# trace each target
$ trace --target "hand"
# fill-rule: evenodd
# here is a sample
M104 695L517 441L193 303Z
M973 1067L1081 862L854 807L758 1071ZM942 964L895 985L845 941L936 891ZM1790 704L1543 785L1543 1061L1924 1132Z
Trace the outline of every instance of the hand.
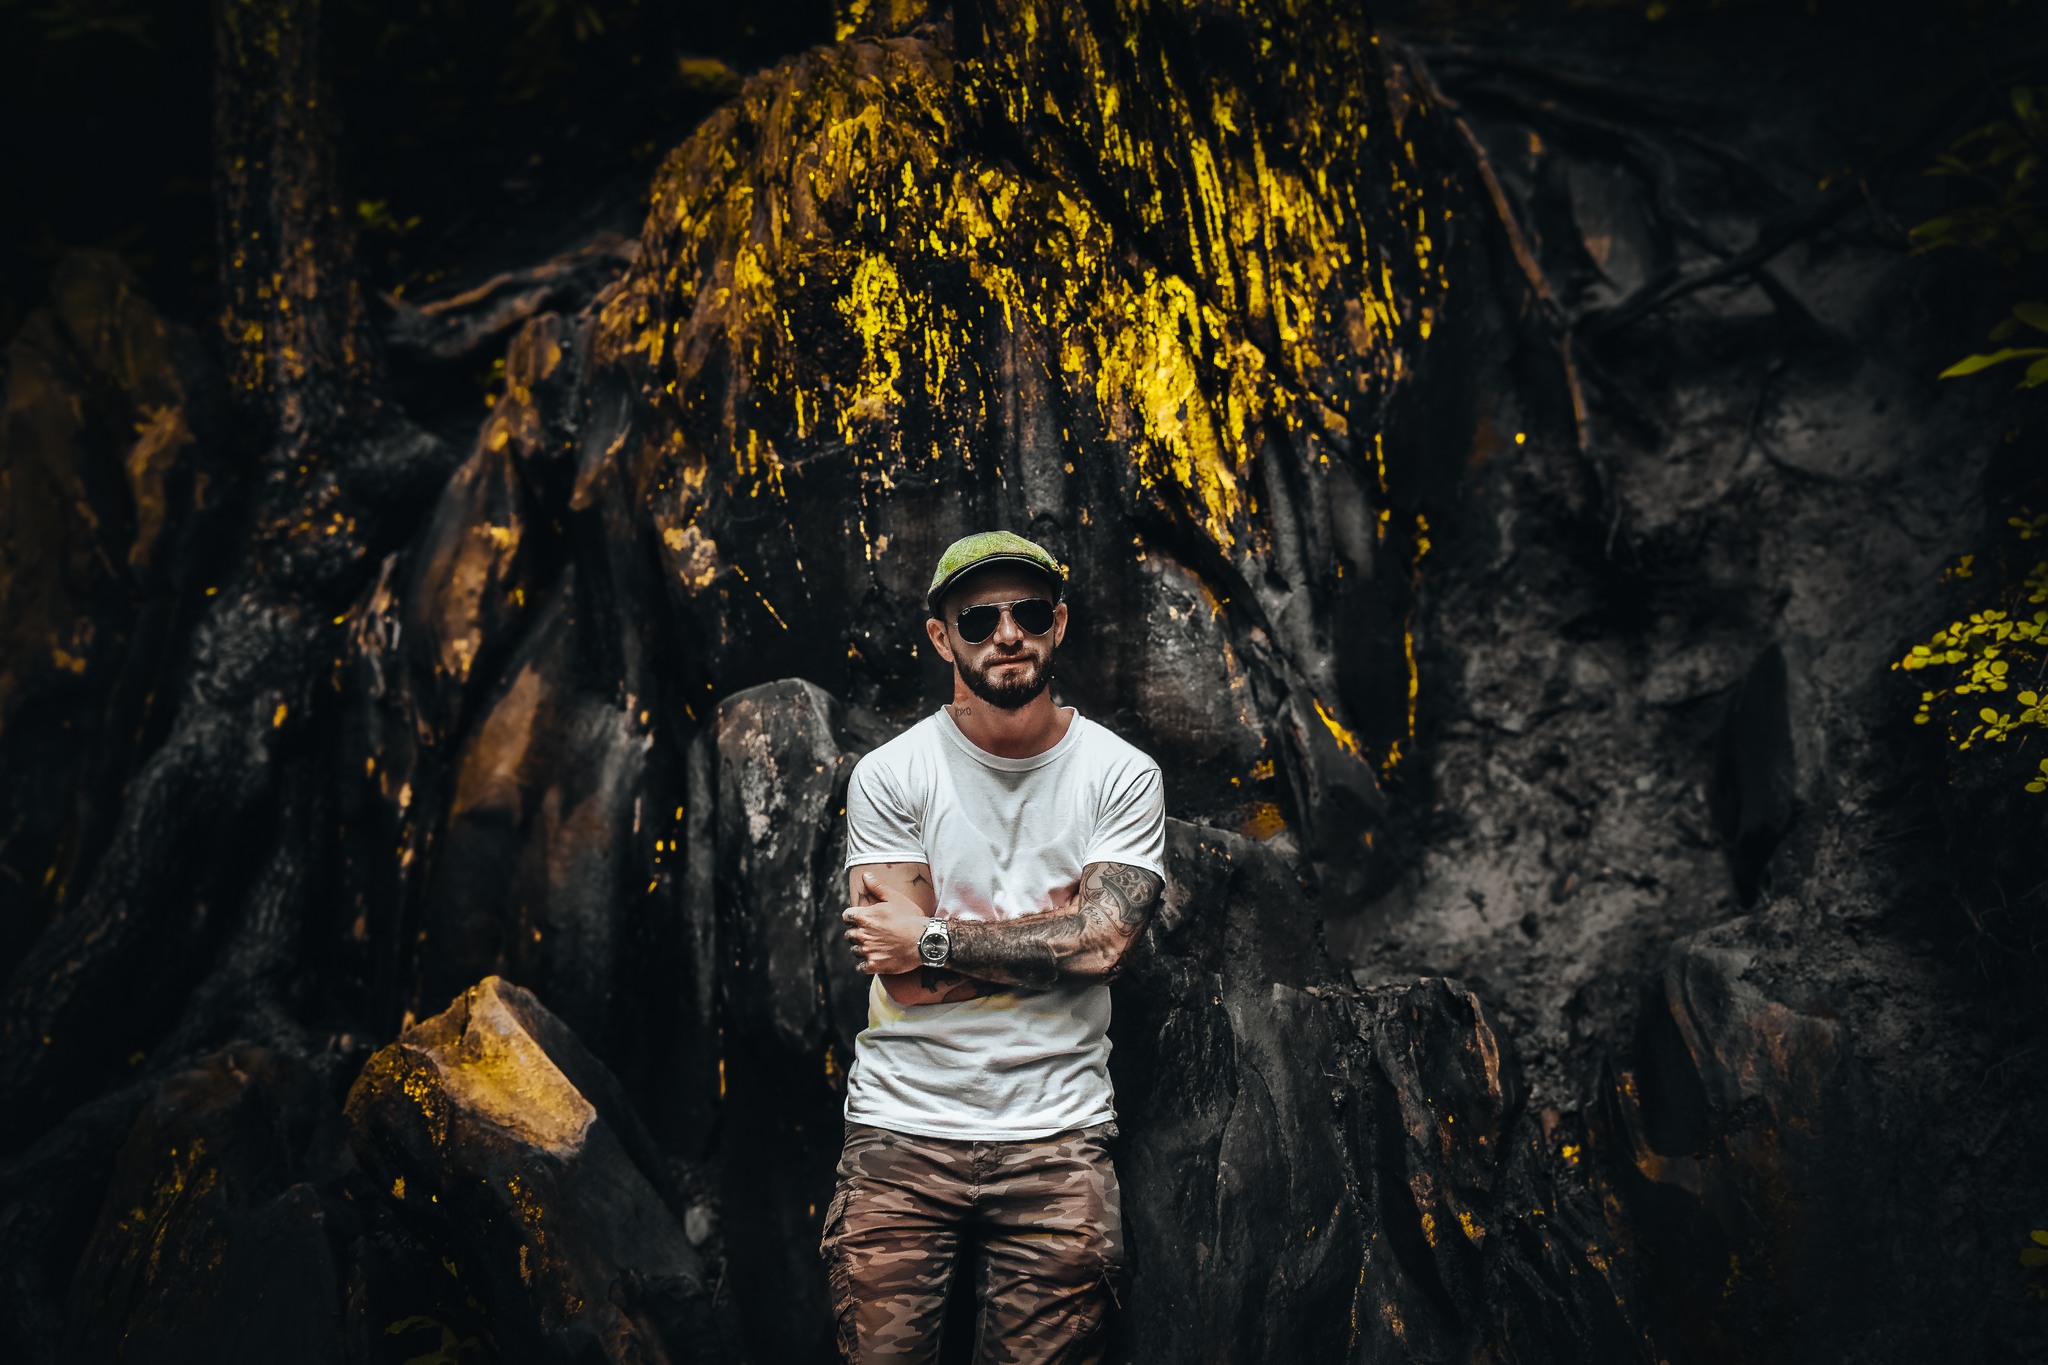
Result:
M921 907L904 893L878 881L870 872L861 874L869 904L847 907L842 916L859 973L874 975L892 975L914 971L921 966L916 944L929 919Z

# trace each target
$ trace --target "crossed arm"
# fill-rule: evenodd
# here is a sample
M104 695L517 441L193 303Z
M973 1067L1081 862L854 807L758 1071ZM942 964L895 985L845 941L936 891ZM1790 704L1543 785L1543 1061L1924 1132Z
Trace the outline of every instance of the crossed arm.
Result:
M907 1006L970 999L1012 986L1042 989L1065 983L1112 980L1161 898L1163 880L1148 870L1114 862L1093 862L1084 868L1078 892L1068 905L1002 921L950 921L951 949L948 969L928 969L917 962L916 939L937 906L927 864L906 862L858 866L849 870L850 905L842 917L861 972L878 975L894 1000Z

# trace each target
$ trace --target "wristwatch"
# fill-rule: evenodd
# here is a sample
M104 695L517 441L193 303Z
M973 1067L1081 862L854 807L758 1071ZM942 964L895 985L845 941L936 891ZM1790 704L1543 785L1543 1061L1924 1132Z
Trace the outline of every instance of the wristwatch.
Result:
M932 918L922 932L917 943L919 959L924 966L934 968L944 967L950 955L950 933L948 923L945 919Z

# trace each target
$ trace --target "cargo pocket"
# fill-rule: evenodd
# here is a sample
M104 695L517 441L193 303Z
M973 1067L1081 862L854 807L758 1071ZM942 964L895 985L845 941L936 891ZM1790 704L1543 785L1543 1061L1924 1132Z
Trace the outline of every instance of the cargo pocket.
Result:
M850 1189L843 1184L838 1186L828 1204L821 1227L819 1253L828 1263L835 1259Z
M826 1273L829 1306L834 1320L836 1344L843 1359L849 1362L857 1360L858 1340L855 1324L856 1306L845 1250L842 1245L846 1209L852 1192L849 1186L842 1184L835 1192L827 1207L820 1238L819 1251Z

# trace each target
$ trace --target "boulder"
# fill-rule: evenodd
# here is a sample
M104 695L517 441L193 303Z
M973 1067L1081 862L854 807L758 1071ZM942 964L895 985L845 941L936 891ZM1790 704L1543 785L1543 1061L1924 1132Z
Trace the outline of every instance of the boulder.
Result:
M857 974L842 935L845 788L853 765L882 735L880 724L805 681L791 679L747 689L720 703L709 740L716 795L715 827L707 825L689 849L689 866L713 868L714 893L694 901L696 915L715 914L715 924L698 935L714 938L719 954L721 1168L726 1207L744 1212L725 1232L736 1264L749 1268L734 1283L752 1348L762 1359L827 1359L831 1339L816 1241L843 1135L842 1105L855 1034L866 1024L869 978Z
M1619 1186L1655 1279L1659 1339L1686 1343L1684 1360L1794 1361L1826 1356L1878 1316L1883 1306L1849 1249L1886 1240L1885 1209L1899 1188L1895 1142L1845 1021L1825 1002L1801 1000L1797 983L1773 982L1785 965L1745 935L1746 920L1679 944L1646 1005L1630 1065L1617 1068L1607 1096L1625 1177Z
M663 1187L660 1159L616 1080L532 994L491 976L371 1058L348 1096L346 1108L355 1149L375 1187L414 1235L442 1252L452 1272L490 1312L495 1345L505 1358L526 1361L679 1361L733 1357L703 1265Z
M330 1192L346 1162L337 1107L312 1069L286 1052L245 1045L228 1048L171 1077L141 1111L115 1166L96 1225L70 1288L62 1360L156 1365L290 1361L316 1365L341 1365L344 1355L337 1243L351 1217Z

